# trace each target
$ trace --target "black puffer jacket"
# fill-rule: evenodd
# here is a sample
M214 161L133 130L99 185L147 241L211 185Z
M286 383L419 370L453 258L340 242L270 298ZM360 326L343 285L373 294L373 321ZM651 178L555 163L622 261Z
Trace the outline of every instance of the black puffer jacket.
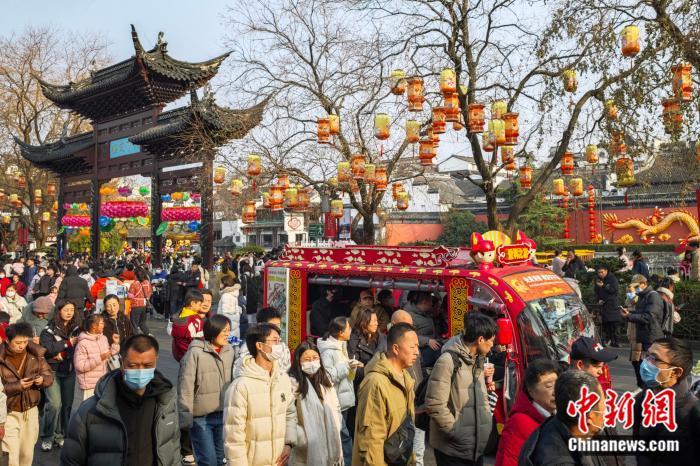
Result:
M58 298L67 300L74 304L75 308L75 314L79 324L81 324L86 300L92 303L94 303L87 281L78 275L78 272L75 266L69 266L67 270L66 275L61 282L58 292Z
M604 466L605 464L601 457L595 456L583 457L579 451L570 451L568 445L571 434L564 424L555 416L551 416L540 425L530 436L522 446L518 461L518 466Z
M40 345L46 349L45 358L49 365L53 371L62 374L69 374L74 370L73 361L74 346L70 344L70 337L78 336L80 330L77 324L74 324L67 330L57 325L53 319L40 334ZM53 358L60 353L63 359L60 362Z
M641 344L646 348L654 341L664 336L661 326L663 319L663 301L658 293L649 286L638 294L638 300L633 313L628 315L628 321L635 324L635 334L636 342Z
M117 406L118 386L116 378L121 376L121 370L114 370L103 377L96 386L94 396L83 402L77 412L71 417L64 446L61 452L60 464L64 466L92 465L97 466L132 466L127 463L127 434ZM160 372L156 371L155 376L147 388L157 393L156 421L153 436L156 443L155 449L158 466L181 466L178 416L176 408L176 395L172 385Z
M620 303L618 295L619 287L619 283L614 274L608 273L603 280L603 286L601 287L596 284L595 291L596 298L603 301L601 308L601 315L603 323L616 322L621 322L622 320L621 314L619 309Z

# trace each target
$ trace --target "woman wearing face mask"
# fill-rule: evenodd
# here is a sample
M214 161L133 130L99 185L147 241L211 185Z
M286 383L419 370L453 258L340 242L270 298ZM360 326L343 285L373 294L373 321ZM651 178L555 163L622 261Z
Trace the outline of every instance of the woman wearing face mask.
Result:
M215 466L223 464L224 455L223 434L223 396L232 380L232 370L234 359L234 350L228 343L231 327L229 319L222 315L215 315L204 321L203 334L204 340L194 339L187 352L181 361L178 379L178 407L181 429L189 429L195 459L199 466Z
M3 298L0 298L0 309L2 309L10 315L10 324L17 322L22 316L23 311L27 305L26 301L23 297L18 295L16 291L15 285L10 285L7 289Z
M298 443L291 456L290 465L295 466L333 466L340 465L342 461L342 446L340 436L341 419L337 396L332 383L323 367L317 348L308 342L302 342L295 351L290 373L295 395L295 400L297 415L297 435Z
M121 311L119 299L116 295L111 294L104 297L104 308L103 313L105 321L104 329L103 333L109 342L113 341L113 336L117 333L119 337L120 349L130 337L136 333L130 319ZM110 367L113 369L117 367Z
M28 287L27 296L32 300L38 297L38 292L39 282L46 272L46 269L43 267L38 267L36 275L32 279Z
M70 416L74 396L75 380L75 372L73 364L73 354L78 338L79 328L76 322L74 305L69 301L59 301L56 307L57 311L54 318L40 334L40 343L46 350L45 358L53 370L54 382L46 391L46 402L45 409L41 424L42 451L50 451L54 445L62 447Z
M46 296L50 293L52 288L56 285L56 277L58 270L56 266L52 264L52 265L47 268L45 275L41 276L41 277L38 283L38 287L36 290L35 297Z
M119 345L120 341L118 333L113 335L111 345L103 334L105 325L103 314L90 314L84 321L83 332L79 335L74 354L74 362L77 379L77 384L72 408L74 412L83 401L93 395L94 389L97 382L107 371L107 359L119 353Z
M349 359L347 348L347 343L350 338L351 330L349 319L345 317L336 317L330 322L328 332L325 338L318 341L318 347L324 367L337 393L343 420L341 427L341 438L343 446L343 455L345 464L351 464L352 446L352 440L347 422L347 414L349 409L355 406L355 394L352 380L355 376L356 369L365 366L359 361ZM354 430L354 426L350 427Z

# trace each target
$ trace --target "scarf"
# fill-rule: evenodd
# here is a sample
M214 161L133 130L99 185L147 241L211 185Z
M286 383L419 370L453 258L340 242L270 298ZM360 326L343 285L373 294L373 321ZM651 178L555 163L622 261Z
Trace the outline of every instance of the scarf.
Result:
M334 412L335 407L331 407L326 403L320 400L314 388L309 384L306 397L300 397L301 412L307 439L307 453L306 464L313 466L339 466L343 464L343 458L340 435L340 427L336 423Z

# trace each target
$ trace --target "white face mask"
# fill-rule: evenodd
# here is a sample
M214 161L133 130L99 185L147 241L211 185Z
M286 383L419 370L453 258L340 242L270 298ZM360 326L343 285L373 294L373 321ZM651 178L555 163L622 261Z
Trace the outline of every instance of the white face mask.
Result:
M271 345L272 351L269 353L262 351L264 356L270 361L277 361L281 359L284 355L284 345L280 343L281 344Z
M39 277L43 277L45 274L45 272L38 272Z
M10 298L14 298L16 294L14 291L7 291L6 294L6 296Z
M306 361L301 363L301 368L303 372L309 375L313 375L318 372L321 366L321 363L319 359L315 359L317 360L310 361Z

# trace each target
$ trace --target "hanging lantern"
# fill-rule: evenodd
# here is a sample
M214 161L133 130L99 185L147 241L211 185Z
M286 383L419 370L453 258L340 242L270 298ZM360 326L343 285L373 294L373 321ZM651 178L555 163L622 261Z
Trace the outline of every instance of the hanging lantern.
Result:
M680 101L675 99L664 99L662 102L663 107L662 118L666 133L671 134L678 133L681 129L683 121L683 115Z
M621 51L623 56L628 57L634 57L640 52L640 36L639 27L634 25L629 25L624 27L621 36Z
M607 118L611 120L617 120L618 118L618 109L614 101L610 99L605 101L604 105Z
M626 154L627 150L627 146L626 146L624 133L618 132L612 133L610 152L614 155L621 155Z
M364 155L360 154L353 154L351 157L351 163L350 161L351 167L352 175L355 180L359 180L364 179L365 171L365 163L366 161Z
M339 116L335 114L329 114L328 118L329 120L329 134L332 135L338 135L340 131L340 123Z
M365 183L370 184L374 184L375 182L376 170L376 165L371 163L365 163L364 168L364 177Z
M256 177L260 175L261 171L261 167L260 156L255 154L249 154L248 157L247 175L250 177Z
M310 203L308 190L303 188L301 185L297 185L298 198L297 211L301 212L305 212L308 210Z
M219 184L223 184L225 180L225 170L223 166L217 166L214 171L213 179L214 183Z
M456 93L444 94L443 106L446 116L446 122L457 122L460 115L459 102L458 96Z
M6 198L6 193L5 195L4 189L0 188L0 203L4 202Z
M501 156L501 163L504 165L509 165L515 162L514 151L513 147L508 146L504 146L500 148Z
M409 102L408 110L412 112L419 112L423 110L424 95L423 94L423 82L422 78L418 77L413 77L408 79L408 104Z
M51 220L51 216L50 212L43 212L42 215L42 221L44 222L48 222Z
M242 180L238 179L233 179L230 186L229 190L231 194L231 195L236 196L240 195L242 193L243 187L244 186Z
M574 171L574 157L572 152L566 151L561 160L560 166L562 175L567 176L573 175Z
M615 172L617 176L617 187L627 187L634 186L636 182L634 170L634 163L632 159L627 157L621 157L616 161L615 166Z
M331 189L336 190L338 187L339 183L337 177L332 177L328 179L327 183Z
M673 94L679 99L685 102L688 102L692 100L693 83L692 80L692 66L688 63L682 63L671 68L673 74L672 83Z
M434 107L432 110L432 129L435 134L440 134L445 133L446 129L446 116L445 111L443 107Z
M505 124L504 120L500 119L493 119L489 121L489 132L492 136L495 145L500 146L504 146L506 141L505 128Z
M435 148L439 147L440 139L439 133L435 133L432 128L428 128L426 136L428 139L432 140L434 148Z
M350 192L355 193L359 193L360 191L359 185L357 181L353 178L352 177L349 181Z
M43 203L42 193L41 189L35 189L34 194L34 205L37 206L41 206Z
M492 103L491 110L491 119L502 119L507 111L507 103L503 100L497 100Z
M330 122L328 117L318 117L317 120L317 142L320 144L326 144L330 142Z
M285 190L284 195L287 207L293 209L298 206L298 191L295 186L291 186Z
M381 192L386 191L388 183L387 167L383 166L377 166L376 169L374 181L376 191Z
M277 185L284 191L290 187L290 185L289 174L285 172L281 172L278 176L278 178Z
M257 214L256 209L256 205L255 201L246 201L242 211L242 220L244 224L250 224L255 223L256 218Z
M456 131L460 131L464 129L463 120L461 113L458 113L458 117L457 120L452 123L453 130Z
M553 180L553 194L557 196L564 196L566 193L565 184L563 179L559 178Z
M17 179L17 183L19 188L26 188L26 180L25 176L21 175L19 175Z
M375 115L374 122L374 129L375 137L380 140L385 140L389 138L390 134L390 118L388 114L380 113Z
M398 210L403 211L407 210L409 206L409 196L407 192L406 191L402 191L397 194L396 201Z
M270 196L269 192L263 192L262 197L263 200L262 201L263 208L268 209L272 208L271 207Z
M583 187L583 181L581 178L575 177L577 178L572 178L570 181L570 194L576 197L582 196L584 192Z
M420 123L416 120L406 120L406 139L408 143L417 143L420 138Z
M56 193L56 184L53 182L49 182L47 185L47 195L52 196L54 196Z
M519 114L517 113L507 113L503 116L505 127L505 145L513 146L518 144L517 143L519 135L519 124L518 120Z
M344 205L342 200L338 199L333 199L331 202L331 216L335 218L335 219L339 219L343 217L344 215Z
M532 167L524 166L519 168L519 178L520 184L523 189L530 189L532 185Z
M284 190L281 186L277 185L273 185L270 189L270 209L273 211L278 211L283 209L284 199Z
M590 144L586 146L585 153L587 163L592 164L597 164L599 160L598 149L597 145L591 144Z
M577 78L576 71L572 69L564 70L562 77L565 91L571 93L576 92L578 84Z
M339 183L345 183L349 182L351 175L351 166L349 162L345 161L342 161L337 163L337 178Z
M494 151L494 147L493 140L489 132L490 131L483 131L482 136L482 150L486 152L492 152Z
M451 68L446 68L441 71L439 81L440 85L440 89L443 95L451 94L456 93L457 89L456 84L456 77L455 70Z
M396 200L397 198L398 193L404 190L403 185L403 183L399 182L395 182L393 183L392 184L392 196L393 200Z
M468 104L468 128L470 133L479 133L484 131L485 120L484 105L479 103Z
M406 74L404 70L400 69L396 69L391 72L390 76L391 90L392 94L397 95L403 95L406 90Z
M419 154L420 164L423 166L428 166L432 165L432 160L436 155L436 151L432 140L428 139L421 139L419 145Z
M9 215L3 215L2 218L2 223L6 225L10 224L11 222L11 216Z

